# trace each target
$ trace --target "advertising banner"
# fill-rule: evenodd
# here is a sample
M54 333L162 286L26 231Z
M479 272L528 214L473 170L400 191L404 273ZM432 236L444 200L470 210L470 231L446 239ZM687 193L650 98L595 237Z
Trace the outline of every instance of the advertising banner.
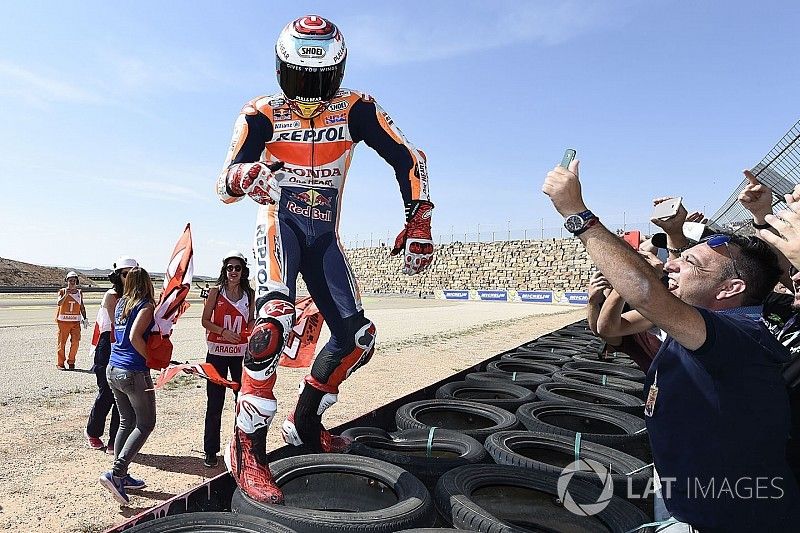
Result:
M506 290L478 290L477 292L479 300L486 301L508 301L508 294Z
M573 292L565 292L564 294L566 299L569 304L578 305L586 305L588 302L588 292L584 291L577 291Z
M554 301L553 291L546 291L542 290L540 291L517 291L520 301L524 302L539 303L553 303Z
M450 300L469 300L469 290L443 290L444 298Z

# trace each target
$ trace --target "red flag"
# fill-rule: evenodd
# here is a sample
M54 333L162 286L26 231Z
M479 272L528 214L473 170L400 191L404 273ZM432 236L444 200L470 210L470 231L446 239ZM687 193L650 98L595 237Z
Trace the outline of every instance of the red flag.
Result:
M100 335L105 332L110 332L111 341L112 345L115 341L113 328L111 326L111 320L107 309L100 306L94 326L93 334L91 342L89 355L93 360Z
M221 376L211 363L195 363L171 364L166 368L162 369L154 385L155 390L161 388L178 374L182 372L191 375L195 375L205 379L213 383L230 388L234 391L238 391L240 386L238 383L226 379Z
M185 230L175 246L164 276L164 285L157 305L154 312L154 324L147 342L148 352L148 367L155 369L163 369L169 364L173 347L169 337L172 331L172 327L189 306L186 297L190 289L193 275L193 254L190 224L187 224Z
M310 367L314 357L316 346L324 320L312 298L308 296L297 299L296 303L297 319L288 343L281 356L279 365L284 367L303 368Z

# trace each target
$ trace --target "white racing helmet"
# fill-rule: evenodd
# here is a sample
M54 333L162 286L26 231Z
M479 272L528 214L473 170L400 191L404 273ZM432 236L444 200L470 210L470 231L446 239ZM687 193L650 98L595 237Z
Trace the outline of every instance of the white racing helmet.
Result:
M125 268L134 268L139 266L138 262L132 257L123 255L118 258L113 264L113 270L117 271L121 270Z
M343 36L339 30L332 22L318 15L306 15L286 25L280 34L276 44L276 68L279 85L294 111L304 118L310 118L322 112L327 101L331 100L339 89L344 75L347 52Z

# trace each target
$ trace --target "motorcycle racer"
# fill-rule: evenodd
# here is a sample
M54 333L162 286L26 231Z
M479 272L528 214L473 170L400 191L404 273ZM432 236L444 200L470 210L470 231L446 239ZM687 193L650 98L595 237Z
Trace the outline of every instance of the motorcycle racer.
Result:
M317 355L310 372L301 383L297 405L282 426L284 441L312 452L341 451L345 443L325 430L321 423L322 413L338 400L339 386L351 373L368 362L374 351L376 328L363 312L358 286L338 236L338 223L345 180L355 145L362 140L393 167L405 208L406 224L395 240L392 255L403 254L403 272L410 275L424 271L432 262L431 213L434 205L430 201L426 156L413 146L371 95L340 87L348 54L342 34L331 21L316 15L307 15L288 24L280 34L275 49L279 93L255 98L245 105L235 123L232 143L215 189L223 203L233 203L247 196L259 204L255 236L256 268L256 325L250 337L236 410L236 430L229 449L229 466L241 489L252 498L264 502L281 503L282 493L272 480L266 457L266 435L277 407L273 391L280 354L289 341L295 318L296 279L300 273L330 330L331 338Z

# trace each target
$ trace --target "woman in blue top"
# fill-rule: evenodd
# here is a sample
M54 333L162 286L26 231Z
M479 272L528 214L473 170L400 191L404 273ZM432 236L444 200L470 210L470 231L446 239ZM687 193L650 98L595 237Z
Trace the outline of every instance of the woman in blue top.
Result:
M103 474L98 481L110 491L115 500L124 505L130 503L125 489L139 489L147 486L144 482L128 475L128 466L144 444L155 425L156 416L155 397L152 380L145 359L147 338L153 321L154 303L154 290L148 272L137 266L129 271L124 283L124 292L116 306L114 316L115 341L112 347L106 375L114 396L120 417L120 426L114 442L114 461L112 470Z

